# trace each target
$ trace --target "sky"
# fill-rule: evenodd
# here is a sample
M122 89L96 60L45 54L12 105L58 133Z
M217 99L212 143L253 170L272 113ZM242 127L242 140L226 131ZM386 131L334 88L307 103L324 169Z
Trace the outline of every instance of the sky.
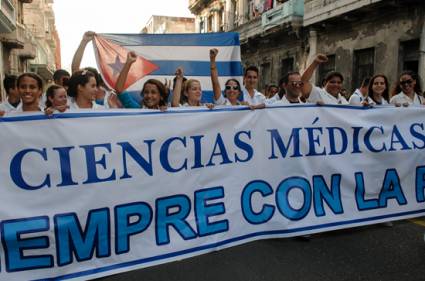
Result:
M61 58L62 68L70 70L72 58L78 46L85 31L89 30L99 33L138 33L146 24L152 15L193 17L188 8L189 0L155 0L153 1L141 0L54 0L53 8L55 15L56 28L59 34L61 45ZM81 67L90 66L96 66L92 44L88 44L86 48Z

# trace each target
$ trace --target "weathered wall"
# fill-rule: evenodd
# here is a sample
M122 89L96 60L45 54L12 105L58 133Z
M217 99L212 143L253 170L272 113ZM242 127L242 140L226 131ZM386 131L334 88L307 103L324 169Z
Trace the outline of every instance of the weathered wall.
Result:
M424 19L425 8L406 8L401 9L384 11L371 17L360 18L352 23L345 20L336 21L324 25L324 28L318 29L318 40L317 51L323 53L336 55L336 70L342 72L346 79L344 86L350 89L352 88L353 58L353 51L375 47L375 59L374 63L375 73L382 73L388 76L390 82L396 81L398 75L400 70L399 56L400 42L419 38L420 36Z

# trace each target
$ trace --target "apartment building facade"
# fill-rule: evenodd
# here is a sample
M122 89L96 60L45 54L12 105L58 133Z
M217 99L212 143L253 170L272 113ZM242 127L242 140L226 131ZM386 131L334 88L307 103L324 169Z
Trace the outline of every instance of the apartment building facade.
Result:
M329 62L321 66L316 73L315 81L318 85L327 71L336 70L342 72L345 77L344 86L349 90L355 89L363 78L380 72L388 76L391 82L395 81L402 70L408 69L419 73L423 84L425 77L425 7L422 0L281 0L189 0L189 8L196 17L197 32L235 31L240 33L242 58L245 66L253 64L259 67L260 71L261 86L278 81L283 74L290 70L303 70L316 53L326 53L329 57Z
M53 71L60 66L60 49L58 45L59 40L54 23L54 16L52 8L53 0L0 0L0 79L2 80L6 74L18 74L29 71L35 72L41 75L46 81L51 79ZM1 95L3 100L5 94L2 88Z
M191 33L195 32L195 18L181 17L166 16L152 15L143 29L142 27L141 33L157 34L174 33Z

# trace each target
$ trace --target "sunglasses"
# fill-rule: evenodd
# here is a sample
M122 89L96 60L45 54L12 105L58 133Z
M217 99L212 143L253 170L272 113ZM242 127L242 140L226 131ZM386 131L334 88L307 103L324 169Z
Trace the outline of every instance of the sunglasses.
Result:
M409 79L409 80L402 81L401 80L400 85L405 85L409 84L409 85L413 83L413 80Z
M296 87L297 85L299 87L304 85L305 84L301 81L291 81L289 82L292 86Z
M238 86L234 86L226 85L225 88L225 90L239 90L239 87Z

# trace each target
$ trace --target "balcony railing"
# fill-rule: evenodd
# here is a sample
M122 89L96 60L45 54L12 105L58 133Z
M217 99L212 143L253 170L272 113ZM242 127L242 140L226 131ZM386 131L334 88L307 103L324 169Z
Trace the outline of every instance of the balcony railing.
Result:
M17 23L16 25L16 29L10 33L6 33L2 34L0 39L5 47L11 49L13 48L20 49L24 48L25 40L25 35L26 33L25 26L21 24Z
M304 13L304 1L300 0L290 0L262 14L262 27L266 30L286 23L290 23L296 21L302 22L302 20Z
M381 1L383 0L310 0L305 2L304 26L306 26L326 20L361 8Z
M0 33L5 33L13 31L16 27L16 23L15 8L11 0L0 0Z
M189 9L192 13L196 14L201 10L207 6L211 0L189 0Z
M25 32L25 39L24 48L17 51L19 57L23 59L33 59L36 57L37 53L37 45L35 40L33 36L30 31L26 29Z

